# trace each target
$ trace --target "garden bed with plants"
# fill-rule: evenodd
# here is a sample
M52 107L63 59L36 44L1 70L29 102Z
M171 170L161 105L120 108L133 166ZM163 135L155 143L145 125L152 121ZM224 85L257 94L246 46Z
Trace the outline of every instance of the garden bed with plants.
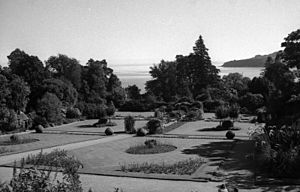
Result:
M152 139L150 140L146 140L144 143L139 145L133 146L126 150L127 153L132 154L150 154L165 153L176 150L178 148L170 144L160 142L156 140Z
M154 173L157 174L164 174L185 175L191 175L205 163L204 159L198 158L196 159L191 159L180 161L176 163L172 164L162 163L149 163L147 162L139 164L140 163L133 163L126 165L122 165L121 167L121 171L126 172L142 172L148 174Z

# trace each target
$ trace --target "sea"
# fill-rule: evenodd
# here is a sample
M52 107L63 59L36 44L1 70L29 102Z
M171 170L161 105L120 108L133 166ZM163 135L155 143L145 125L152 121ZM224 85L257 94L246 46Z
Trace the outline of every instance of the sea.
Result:
M114 73L118 76L122 83L122 87L126 87L130 85L136 85L141 89L141 93L145 93L145 84L147 81L152 79L151 75L149 74L150 68L150 67L154 65L144 64L125 64L121 65L113 65L109 66L113 69L114 69ZM263 68L257 67L228 67L216 66L220 71L219 75L222 77L222 76L227 75L230 73L239 73L243 75L244 77L248 77L252 79L253 77L258 76L262 73Z

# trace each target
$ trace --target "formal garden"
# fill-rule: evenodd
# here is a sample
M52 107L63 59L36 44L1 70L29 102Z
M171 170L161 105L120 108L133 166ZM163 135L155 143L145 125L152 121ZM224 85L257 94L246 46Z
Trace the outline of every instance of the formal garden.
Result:
M35 191L72 191L94 190L80 184L80 174L87 174L152 179L226 183L229 189L254 190L259 189L267 183L298 185L300 159L299 78L291 69L299 67L299 58L292 52L299 49L294 47L295 41L299 41L299 29L288 35L282 44L284 50L278 53L276 60L269 58L266 62L266 66L261 76L250 79L237 73L221 77L217 68L212 65L201 35L195 44L194 52L186 56L180 55L176 56L176 61L164 61L150 68L150 74L154 78L146 83L146 93L142 94L135 84L123 89L119 80L105 60L101 61L90 59L84 67L78 61L65 55L52 56L43 64L38 57L29 55L19 49L14 50L8 57L8 67L0 68L0 163L2 167L12 167L14 171L11 182L1 184L1 191L22 191L26 188L31 188ZM63 175L62 179L50 180L50 176L59 172Z

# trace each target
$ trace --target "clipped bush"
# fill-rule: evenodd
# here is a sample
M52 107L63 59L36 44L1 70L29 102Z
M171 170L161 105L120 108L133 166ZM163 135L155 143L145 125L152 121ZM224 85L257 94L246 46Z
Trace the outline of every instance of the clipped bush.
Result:
M138 129L136 134L138 135L136 136L146 136L147 134L147 130L144 128L140 128Z
M131 101L127 101L122 105L120 106L119 111L123 111L138 112L142 112L149 111L153 109L153 106L150 104L140 102L142 101L133 100L129 100Z
M133 116L128 115L128 117L127 115L124 119L124 123L125 131L127 133L134 133L136 132L135 127L135 120Z
M147 127L149 131L149 134L155 134L162 133L162 122L158 119L151 119L151 120L147 122Z
M108 135L113 135L114 133L114 132L111 128L107 128L105 131L105 134Z
M81 114L80 110L77 108L68 108L66 112L66 118L72 119L76 119L80 118Z
M105 106L104 104L88 103L80 102L76 105L82 113L82 115L86 117L88 119L99 119L102 115L103 117L103 110L105 110Z
M233 127L233 122L230 120L226 120L222 122L222 127L224 130L228 130Z
M226 134L226 138L229 139L233 139L235 137L235 133L232 131L227 131Z
M20 139L18 135L17 135L14 134L10 136L10 139L11 143L17 143Z
M44 127L41 125L37 125L35 129L36 133L43 133Z

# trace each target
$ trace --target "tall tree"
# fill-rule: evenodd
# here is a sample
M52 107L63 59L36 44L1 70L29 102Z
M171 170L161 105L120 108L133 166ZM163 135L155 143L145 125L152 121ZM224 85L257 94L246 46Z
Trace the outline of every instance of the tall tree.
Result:
M283 55L283 59L287 64L289 67L294 68L292 67L297 67L297 69L300 69L300 29L297 29L297 30L290 33L284 40L286 40L280 45L283 47L284 47Z
M153 79L149 81L146 82L146 89L148 92L152 92L157 98L160 98L167 102L172 100L176 94L176 63L174 62L170 62L162 60L158 65L154 65L153 67L150 67L150 72L149 72Z
M75 87L78 91L81 86L81 66L78 61L74 58L69 58L69 57L65 55L60 54L57 56L51 56L46 62L46 67L51 73L54 78L66 79L72 83L74 87Z
M185 86L187 84L194 97L200 94L202 89L206 89L207 87L216 85L219 82L220 78L218 75L219 71L211 62L210 58L208 54L208 48L207 50L201 35L196 42L193 48L194 52L187 56L177 56L176 59L177 65L178 85Z

